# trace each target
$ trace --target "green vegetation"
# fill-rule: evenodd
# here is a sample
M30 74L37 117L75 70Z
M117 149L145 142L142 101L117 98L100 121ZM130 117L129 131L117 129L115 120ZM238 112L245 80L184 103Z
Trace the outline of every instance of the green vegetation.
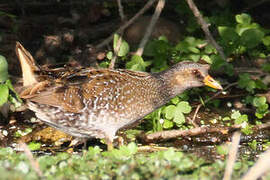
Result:
M185 34L177 44L173 44L164 36L149 41L145 48L143 56L133 55L134 47L132 47L123 39L118 51L116 63L118 67L137 71L158 72L165 70L175 63L186 60L211 64L211 70L219 75L224 86L237 82L232 91L227 91L233 93L231 99L210 99L217 91L207 87L189 90L174 98L164 106L145 117L143 124L126 132L126 137L130 140L135 141L136 134L144 132L147 134L165 130L186 130L194 128L193 124L187 120L195 110L199 102L207 113L218 110L227 111L217 117L209 119L203 118L196 122L200 126L220 125L224 127L230 127L234 125L240 125L242 134L252 137L254 131L253 127L264 122L264 118L269 116L269 101L265 95L269 89L269 82L264 79L270 72L269 56L270 52L270 30L262 27L259 23L255 22L249 14L245 13L235 15L229 8L220 13L213 9L213 15L204 15L205 20L209 23L215 39L223 49L227 59L222 59L215 48L208 42L185 2L181 1L175 8L175 12L182 17L187 17L187 21L182 30ZM210 179L222 179L226 163L226 157L229 151L229 146L221 140L215 148L218 158L212 161L198 157L196 155L180 151L186 149L176 143L175 147L183 149L176 149L170 148L164 151L143 153L138 151L139 145L132 143L109 152L104 152L98 147L91 147L79 154L57 153L50 155L34 155L44 176L48 179ZM37 179L38 177L25 153L20 153L10 148L0 148L0 169L1 179ZM0 55L0 107L7 102L19 106L21 102L12 85L8 73L8 64L6 58ZM235 164L232 179L240 179L254 163L254 158L247 154L242 153ZM269 148L270 144L269 139L265 138L248 140L246 148L253 150L257 154ZM244 72L236 70L240 64L247 62L253 65L258 58L265 60L269 58L267 62L259 65L260 73ZM105 60L99 62L100 67L108 67L117 49L117 43L120 37L115 33L112 45L113 50L107 51ZM231 100L234 95L239 95L237 99L249 112L233 107ZM42 149L42 142L31 141L28 145L29 149L35 152ZM31 132L31 127L15 131L12 137L19 138ZM9 16L16 20L16 16L0 11L0 16ZM17 26L14 26L12 32L16 31ZM270 173L265 175L270 177Z
M90 147L88 151L84 151L82 155L72 155L65 153L58 153L54 156L50 155L44 155L36 158L46 179L128 179L200 179L209 179L209 177L216 179L222 179L223 173L224 173L225 163L219 160L211 163L193 155L175 151L171 148L165 151L143 154L145 153L138 153L138 148L135 143L130 143L129 145L121 147L110 152L103 152L97 147ZM24 153L17 153L10 148L0 149L0 171L3 179L37 179L38 177L30 164L28 159ZM234 170L233 179L239 179L253 163L252 162L242 159L236 163Z
M0 107L9 100L12 103L17 107L20 106L20 100L12 85L10 79L9 81L8 72L8 64L5 58L5 57L0 55Z

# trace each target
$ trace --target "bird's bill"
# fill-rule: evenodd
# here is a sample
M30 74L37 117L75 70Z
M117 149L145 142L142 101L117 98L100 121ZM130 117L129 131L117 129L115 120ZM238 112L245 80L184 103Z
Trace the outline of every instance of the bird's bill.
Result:
M207 75L204 79L203 81L205 85L213 88L216 89L222 90L223 89L221 85L209 75Z

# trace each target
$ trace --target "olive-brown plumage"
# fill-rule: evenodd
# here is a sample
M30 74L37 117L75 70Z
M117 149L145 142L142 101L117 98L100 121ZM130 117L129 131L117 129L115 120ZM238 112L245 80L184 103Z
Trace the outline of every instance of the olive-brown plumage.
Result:
M76 137L90 138L92 137L101 138L105 138L109 144L111 144L118 130L133 124L145 116L166 103L172 98L189 88L202 86L208 83L213 87L221 90L221 86L208 75L209 66L191 62L180 62L168 70L158 73L152 73L138 72L127 70L99 69L87 68L74 71L68 71L64 73L59 73L53 76L51 72L47 74L42 82L46 82L40 87L41 82L33 84L30 88L26 88L25 92L22 93L22 98L26 99L29 109L35 112L36 116L41 120L50 125ZM17 44L17 49L21 46Z

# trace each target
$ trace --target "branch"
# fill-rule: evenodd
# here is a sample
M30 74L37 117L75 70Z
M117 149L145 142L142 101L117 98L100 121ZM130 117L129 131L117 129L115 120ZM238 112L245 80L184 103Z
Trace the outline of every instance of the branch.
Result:
M149 25L148 28L147 28L144 36L140 43L139 47L135 54L139 56L142 56L144 49L145 46L147 42L153 31L153 29L163 9L165 4L165 0L159 0L155 10L155 13L153 15Z
M228 156L227 160L227 164L226 166L224 175L223 180L231 180L231 176L233 171L233 167L235 163L237 156L238 148L239 142L240 144L240 139L241 133L237 131L237 132L234 133L232 139L231 145Z
M153 142L156 140L157 140L161 141L179 137L190 136L195 136L201 134L208 133L219 132L217 133L227 134L229 130L239 129L242 127L239 125L233 125L235 126L227 127L199 127L187 130L171 130L158 132L146 135L145 138L145 142Z
M259 179L264 173L269 172L270 168L269 159L270 161L270 149L268 149L268 150L260 155L260 157L253 167L251 167L249 171L243 176L241 180L252 180ZM262 179L264 179L263 177Z
M147 10L149 9L156 0L149 0L146 5L127 22L122 26L119 28L114 32L107 38L95 47L98 49L99 49L108 44L109 44L109 42L113 40L114 34L115 34L119 33L124 30L130 25L139 17Z
M216 48L222 58L222 59L226 61L226 57L223 51L222 47L219 46L211 34L208 28L209 25L205 22L203 18L198 9L192 0L186 0L186 1L188 4L191 10L196 18L198 23L201 27L204 32L206 37L211 44Z

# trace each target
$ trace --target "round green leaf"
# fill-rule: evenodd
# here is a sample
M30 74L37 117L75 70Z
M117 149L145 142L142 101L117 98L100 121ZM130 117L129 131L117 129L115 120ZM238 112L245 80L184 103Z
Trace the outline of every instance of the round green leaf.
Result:
M172 128L173 126L173 122L169 120L165 119L163 125L162 123L163 128L168 129Z
M5 103L6 103L8 99L9 91L8 86L4 84L0 84L0 106L1 106Z
M185 123L185 118L184 114L180 111L176 111L175 114L173 121L177 124L180 125Z
M170 120L174 118L175 114L175 109L177 108L173 105L170 105L166 107L165 108L163 111L164 114L166 119Z
M242 124L243 122L247 122L248 121L248 117L245 113L244 115L242 115L236 119L235 118L235 123L238 124Z
M270 46L270 36L265 36L263 39L263 44L266 46Z
M187 101L181 101L181 102L177 104L177 110L175 111L179 111L186 114L190 113L192 108L191 107Z
M144 62L143 58L141 56L135 55L133 57L132 55L131 61L127 62L126 64L126 68L131 70L138 71L145 71L145 69L149 63Z
M234 111L231 115L232 120L233 119L236 119L240 117L241 115L239 111Z
M111 51L109 51L106 55L107 59L111 60L113 56L113 52Z
M226 43L233 42L237 41L239 39L239 35L236 33L235 29L230 27L224 26L219 26L218 29L219 33L221 37Z
M241 13L243 14L236 15L235 19L236 17L236 22L242 24L250 24L251 22L251 17L247 14L245 13Z
M171 98L171 102L175 105L178 104L180 100L178 96L174 97L172 100Z
M262 97L255 97L253 100L253 105L256 107L258 107L266 103L266 97L260 96Z
M241 43L248 48L253 48L257 46L258 44L262 42L262 38L264 37L264 33L258 29L248 29L244 31L241 36Z

